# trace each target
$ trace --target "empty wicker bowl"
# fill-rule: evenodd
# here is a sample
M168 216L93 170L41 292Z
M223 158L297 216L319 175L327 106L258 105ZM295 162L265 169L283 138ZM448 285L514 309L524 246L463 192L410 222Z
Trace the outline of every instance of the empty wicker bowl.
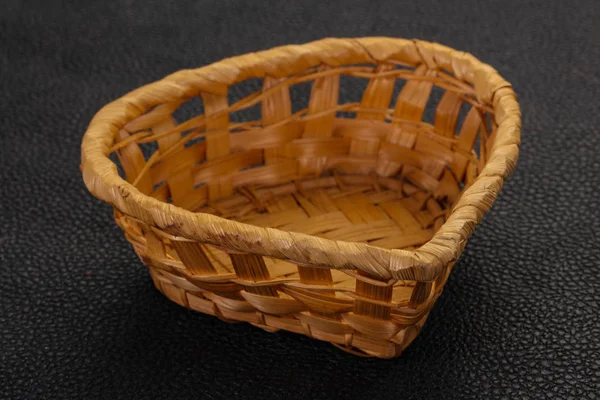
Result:
M510 84L493 69L470 55L437 44L393 38L364 38L356 39L327 39L303 45L287 46L227 59L203 68L180 71L130 93L104 107L92 121L82 143L82 172L91 193L114 206L116 220L148 269L156 287L177 304L231 321L245 321L270 331L284 329L329 342L356 354L384 357L396 357L418 334L472 231L493 202L517 160L520 131L520 110ZM189 116L190 104L197 105L196 114Z

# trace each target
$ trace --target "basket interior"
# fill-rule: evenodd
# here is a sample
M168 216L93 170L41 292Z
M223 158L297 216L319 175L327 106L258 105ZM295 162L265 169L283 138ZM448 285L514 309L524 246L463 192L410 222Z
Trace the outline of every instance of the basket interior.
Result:
M255 78L175 103L161 105L129 123L120 132L111 153L122 175L143 193L194 212L207 213L250 224L309 234L329 239L359 242L390 249L414 249L427 242L443 224L463 191L472 183L485 163L496 133L491 105L478 102L472 86L457 79L446 71L430 69L423 64L415 68L399 63L383 63L378 65L320 66L283 79ZM303 270L296 265L264 257L271 279L295 279ZM229 254L211 246L205 246L206 254L220 274L234 273ZM337 290L354 289L356 280L348 272L331 271L330 281ZM413 284L400 282L393 291L393 302L410 301ZM179 258L166 239L166 257ZM317 268L304 273L317 273Z

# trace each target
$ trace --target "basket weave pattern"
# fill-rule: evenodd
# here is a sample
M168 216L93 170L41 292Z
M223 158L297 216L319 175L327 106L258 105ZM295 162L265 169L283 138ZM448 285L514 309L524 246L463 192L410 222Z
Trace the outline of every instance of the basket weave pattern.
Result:
M388 38L326 39L304 45L288 46L228 59L200 69L184 70L136 90L102 108L91 122L82 144L82 172L89 191L115 208L115 219L148 269L157 288L176 303L230 321L245 321L270 331L284 329L330 342L355 354L390 358L398 355L418 334L476 224L480 222L516 164L520 139L520 112L512 87L491 68L469 55L434 43ZM232 86L251 78L261 78L263 88L229 105L228 93ZM363 80L366 84L360 101L343 103L340 94L345 79ZM180 123L172 116L189 99L201 99L204 112ZM309 101L295 111L294 87L310 84ZM238 121L235 114L255 107L260 109L260 119ZM427 122L424 113L434 100L434 121ZM110 156L116 154L124 179ZM442 94L434 99L433 90Z

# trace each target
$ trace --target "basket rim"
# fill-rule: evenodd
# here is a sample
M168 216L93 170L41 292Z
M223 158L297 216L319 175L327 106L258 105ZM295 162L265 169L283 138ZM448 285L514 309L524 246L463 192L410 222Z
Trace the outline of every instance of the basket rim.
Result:
M402 280L433 281L447 264L457 260L473 230L493 203L505 180L514 170L519 153L521 122L519 105L511 85L500 76L496 70L469 54L433 42L386 37L363 37L359 38L327 38L300 45L288 45L228 58L200 68L181 70L130 92L102 107L92 119L81 143L81 170L86 187L94 195L124 213L176 236L216 245L236 251L278 258L302 265L340 269L357 269L383 280ZM361 243L327 239L305 234L246 224L209 214L192 212L143 194L118 174L116 165L109 158L109 150L121 128L153 107L167 102L188 99L202 92L222 93L228 86L250 78L269 76L283 77L323 63L332 66L349 64L385 62L389 60L402 62L415 66L424 62L431 68L440 68L473 85L479 101L492 104L498 129L486 164L470 187L465 190L446 221L430 240L415 250L385 249Z

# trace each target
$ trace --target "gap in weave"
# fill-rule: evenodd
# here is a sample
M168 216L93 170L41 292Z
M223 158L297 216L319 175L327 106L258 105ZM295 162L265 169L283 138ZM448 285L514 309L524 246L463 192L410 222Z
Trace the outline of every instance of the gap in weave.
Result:
M340 78L340 87L338 100L338 104L343 105L343 104L356 103L360 104L364 93L370 80L366 78L341 75ZM356 111L336 111L336 117L341 118L347 118L352 119L356 117Z
M352 119L356 118L357 113L353 111L337 111L336 113L336 117L339 118Z
M358 67L369 68L373 70L374 71L377 66L377 64L369 63L356 63L354 64L349 64L345 66L350 67Z
M360 103L362 99L364 93L369 83L369 79L360 77L356 77L344 75L340 75L340 80L339 104L356 103Z
M263 167L266 165L263 163L259 163L261 164L252 165L245 167L244 167L239 170L240 172L254 169Z
M153 191L155 191L162 187L166 182L165 180L161 180L161 181L153 185Z
M145 143L140 143L139 146L145 159L148 160L158 149L158 143L155 141L151 142Z
M253 93L260 93L262 90L263 82L263 78L251 78L232 85L228 89L228 104L232 106ZM230 120L234 122L261 121L261 106L262 102L259 102L250 107L235 111L230 113Z
M457 126L455 135L459 135L462 126L468 114L472 107L471 104L470 104L466 102L462 102L459 112L457 120Z
M303 82L291 85L289 88L290 92L290 97L292 104L292 113L294 114L300 111L308 108L308 107L312 85L312 82Z
M477 156L479 159L481 152L481 136L482 135L478 134L475 140L473 147L473 151Z
M437 107L441 99L445 92L444 89L434 85L431 91L431 93L425 107L423 114L422 121L434 125L435 123L435 116Z
M201 97L196 96L187 100L182 104L173 112L172 117L180 124L200 115L204 114L204 106Z
M389 107L390 109L394 109L399 95L404 87L406 83L406 79L394 78L394 86L392 94L391 101ZM400 65L396 65L396 70L401 71L411 71L415 69L404 66Z
M187 148L191 147L197 144L205 141L205 137L203 136L198 136L200 137L196 137L186 142L184 147ZM187 131L181 136L185 136L194 131Z
M194 185L194 190L196 190L206 185L206 182L202 182Z

